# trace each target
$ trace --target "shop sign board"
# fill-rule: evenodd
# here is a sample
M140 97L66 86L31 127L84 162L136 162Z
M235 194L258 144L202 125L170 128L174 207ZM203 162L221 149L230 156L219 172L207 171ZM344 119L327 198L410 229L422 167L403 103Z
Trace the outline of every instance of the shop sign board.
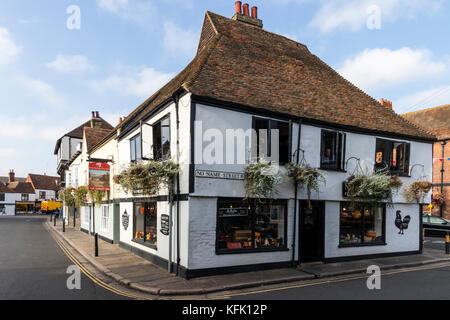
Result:
M106 163L102 162L89 162L89 190L100 191L110 191L110 165Z
M163 214L162 216L161 214L161 230L160 230L163 235L168 236L170 231L170 217L167 215Z
M215 171L207 170L196 170L196 177L201 178L223 179L228 180L244 180L245 175L244 173L226 172Z
M248 208L220 208L219 211L219 217L243 217L248 216Z

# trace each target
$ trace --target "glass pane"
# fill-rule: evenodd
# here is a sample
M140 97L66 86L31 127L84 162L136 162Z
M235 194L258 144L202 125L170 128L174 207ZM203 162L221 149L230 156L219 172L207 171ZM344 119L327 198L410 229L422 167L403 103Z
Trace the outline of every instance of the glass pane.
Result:
M339 149L337 136L339 135L335 132L323 131L322 134L322 146L321 163L321 167L325 169L338 169L338 153Z
M347 206L344 206L341 211L340 222L340 244L355 244L362 243L362 208L358 208L357 205L354 210L350 210Z
M136 144L134 139L130 140L130 146L131 152L130 150L131 156L131 161L136 161Z
M285 236L285 210L284 206L278 205L258 205L256 208L255 235L255 244L256 248L274 248L283 247L285 244L284 234Z
M146 205L145 212L145 241L150 244L157 245L157 204L155 203L150 203Z
M142 159L141 140L141 136L139 136L141 135L137 136L135 140L136 142L136 161L140 161Z
M266 156L270 156L270 149L268 135L269 125L269 121L264 119L255 119L254 123L255 127L254 130L256 131L257 139L257 158L259 159L261 158L264 159L268 157Z
M162 149L161 140L161 123L157 123L153 128L153 147L154 159L157 160L161 159L162 155L162 152L161 147Z
M365 207L364 214L364 243L376 242L380 242L384 241L383 236L383 208L379 207L370 209Z
M162 158L165 159L170 158L170 131L169 120L168 118L162 122L161 125L161 142L162 154Z
M219 204L217 238L218 236L218 249L227 249L231 250L244 249L248 249L253 247L252 240L252 220L249 206L245 206L241 203L232 203L227 203Z
M278 129L279 131L279 141L271 141L271 143L279 143L279 162L283 164L288 163L289 161L290 134L290 130L289 123L283 122L271 121L275 123L275 125L271 128L274 129Z
M142 203L138 203L135 205L134 220L134 239L144 240L144 225L145 205Z

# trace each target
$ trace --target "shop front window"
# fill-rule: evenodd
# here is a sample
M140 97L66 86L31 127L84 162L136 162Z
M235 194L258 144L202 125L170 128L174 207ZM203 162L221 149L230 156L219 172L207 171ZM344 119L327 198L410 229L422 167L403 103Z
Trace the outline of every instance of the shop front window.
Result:
M273 201L266 203L258 203L241 200L229 201L231 200L219 200L218 205L217 246L217 253L238 252L273 250L286 249L286 201Z
M376 244L385 244L385 205L376 207L361 203L358 203L351 209L350 203L344 203L341 205L340 224L340 246L352 246Z
M136 203L134 213L134 240L141 242L152 247L156 248L157 244L157 203Z

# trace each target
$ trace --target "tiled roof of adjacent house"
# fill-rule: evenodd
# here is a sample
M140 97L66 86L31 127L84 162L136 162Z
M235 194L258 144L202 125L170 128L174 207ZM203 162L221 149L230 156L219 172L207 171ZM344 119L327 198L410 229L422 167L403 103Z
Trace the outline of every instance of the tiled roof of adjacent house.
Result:
M407 113L402 115L403 117L421 127L435 134L439 140L450 139L450 105L444 105L437 107L431 108L414 112Z
M68 137L82 139L83 137L83 132L85 127L92 127L92 121L96 121L95 127L108 130L110 131L115 128L105 120L99 116L98 118L92 119L86 122L78 127L67 133L57 141L54 152L55 156L57 154L61 141L62 138L66 136Z
M15 181L8 184L7 187L9 193L32 194L36 193L31 183Z
M89 153L91 149L95 146L113 130L111 129L104 129L96 128L86 127L84 128L85 132L87 145L88 154Z
M51 190L58 191L60 188L60 178L51 176L34 174L29 174L27 179L27 183L28 182L32 183L33 187L38 190Z
M0 177L0 183L4 183L2 184L7 185L9 182L9 177L2 177L4 176ZM26 178L16 177L13 179L16 181L22 182L26 182Z
M276 113L338 125L429 140L436 139L433 135L396 114L392 109L387 108L342 77L334 70L310 52L305 45L262 29L209 12L207 11L196 57L183 71L136 109L117 127L124 131L132 127L181 88L199 97L233 104L243 109L248 108Z

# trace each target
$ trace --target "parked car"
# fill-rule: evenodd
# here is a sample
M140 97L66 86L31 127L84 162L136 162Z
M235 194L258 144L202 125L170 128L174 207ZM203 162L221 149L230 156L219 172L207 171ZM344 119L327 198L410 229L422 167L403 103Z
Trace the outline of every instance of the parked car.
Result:
M450 235L450 221L440 217L432 216L426 214L424 215L423 216L423 227L425 231L425 236L438 237L444 237L448 232Z

